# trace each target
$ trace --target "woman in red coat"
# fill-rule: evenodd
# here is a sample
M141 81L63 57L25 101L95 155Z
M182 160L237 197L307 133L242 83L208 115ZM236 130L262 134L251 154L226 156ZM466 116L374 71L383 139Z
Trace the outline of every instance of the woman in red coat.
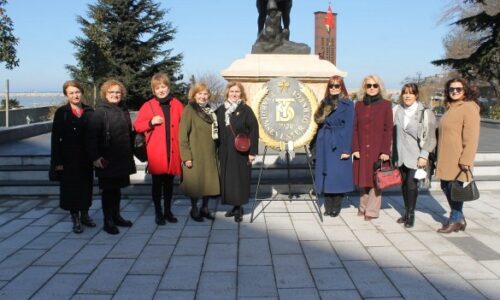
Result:
M374 182L374 165L377 161L381 160L385 161L389 160L392 138L393 119L392 114L392 106L390 101L383 99L384 89L381 79L374 75L370 75L364 78L360 91L360 100L356 103L352 150L354 159L353 168L354 183L357 185L361 192L358 216L364 216L367 221L378 217L381 204L381 191L376 186Z
M152 176L152 197L155 209L155 222L159 225L165 225L167 221L171 223L177 223L177 218L171 213L171 202L173 191L173 180L175 176L181 174L181 162L179 146L179 126L183 109L183 104L177 99L169 94L170 90L170 81L167 75L163 73L157 73L152 77L151 86L153 93L155 97L144 103L139 111L134 126L135 130L140 133L145 132L147 144L148 171ZM164 209L162 213L161 200L162 191L164 202Z

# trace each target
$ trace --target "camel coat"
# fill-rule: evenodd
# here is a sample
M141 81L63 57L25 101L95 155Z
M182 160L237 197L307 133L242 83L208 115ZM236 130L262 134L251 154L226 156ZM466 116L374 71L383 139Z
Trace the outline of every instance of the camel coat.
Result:
M474 101L457 101L451 103L448 109L441 119L439 126L438 151L438 155L436 176L442 180L453 181L460 171L459 164L469 165L472 169L479 142L480 122L479 106ZM468 181L465 174L463 172L458 179L463 182Z

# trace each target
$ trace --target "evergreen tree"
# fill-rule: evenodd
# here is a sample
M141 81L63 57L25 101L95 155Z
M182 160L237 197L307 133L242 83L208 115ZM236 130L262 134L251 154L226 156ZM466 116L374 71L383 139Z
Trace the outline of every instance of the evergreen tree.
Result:
M7 0L0 0L0 62L4 62L6 63L5 67L8 69L12 69L19 65L19 60L16 55L16 46L18 42L18 38L13 35L13 23L9 16L7 15L4 7L7 3Z
M161 71L169 74L172 83L171 90L174 95L185 95L186 85L178 81L183 78L179 72L182 60L182 54L172 55L172 49L164 49L166 44L173 39L176 32L171 23L164 20L167 11L160 8L160 4L156 3L152 0L98 0L96 4L89 6L88 19L78 16L78 21L81 25L85 37L79 37L72 41L77 51L75 55L78 62L77 66L66 66L73 77L94 87L98 86L105 80L112 77L121 80L126 86L128 93L126 100L130 108L138 109L145 100L151 97L150 80L153 74Z

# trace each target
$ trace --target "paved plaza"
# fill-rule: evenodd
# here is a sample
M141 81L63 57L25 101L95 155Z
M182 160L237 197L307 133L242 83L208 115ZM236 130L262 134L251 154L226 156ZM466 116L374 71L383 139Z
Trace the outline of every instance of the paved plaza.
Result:
M500 200L496 192L482 192L480 200L466 204L464 209L468 224L465 232L443 235L436 232L446 218L446 201L441 193L424 194L419 198L415 228L407 229L395 222L402 210L402 197L397 194L384 195L380 218L369 222L356 215L359 197L352 195L346 200L340 218L326 217L322 223L310 202L273 202L253 223L249 222L252 202L246 208L244 221L238 224L223 215L227 207L213 201L212 208L217 210L216 220L197 223L189 218L189 199L176 197L174 209L180 223L157 226L154 222L154 211L150 198L127 198L122 201L123 215L134 221L134 226L113 237L101 231L102 219L99 199L95 199L91 213L98 223L98 228L86 228L83 234L73 234L69 214L59 209L57 198L0 200L0 299L287 299L500 299Z

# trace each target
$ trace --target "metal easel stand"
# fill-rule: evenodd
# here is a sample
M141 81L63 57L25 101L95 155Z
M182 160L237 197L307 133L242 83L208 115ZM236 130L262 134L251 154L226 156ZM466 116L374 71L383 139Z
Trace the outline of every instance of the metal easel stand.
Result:
M291 190L292 182L291 184L290 167L290 154L287 148L285 151L287 174L288 194L288 198L278 198L278 194L274 195L270 198L259 198L259 191L263 172L265 163L266 153L267 155L268 146L265 146L262 163L259 172L258 180L255 193L255 200L253 204L250 222L252 223L259 215L265 211L266 207L270 205L272 201L292 201L293 197ZM315 184L311 161L308 149L304 146L309 172L311 177L311 181L312 187L311 192L308 193L309 199L304 200L293 200L295 201L312 201L314 207L322 223L323 219L321 212L319 199L315 190ZM262 203L262 210L254 216L255 209ZM301 213L310 213L308 212L298 212ZM282 213L281 211L276 213ZM264 203L261 202L268 202Z

